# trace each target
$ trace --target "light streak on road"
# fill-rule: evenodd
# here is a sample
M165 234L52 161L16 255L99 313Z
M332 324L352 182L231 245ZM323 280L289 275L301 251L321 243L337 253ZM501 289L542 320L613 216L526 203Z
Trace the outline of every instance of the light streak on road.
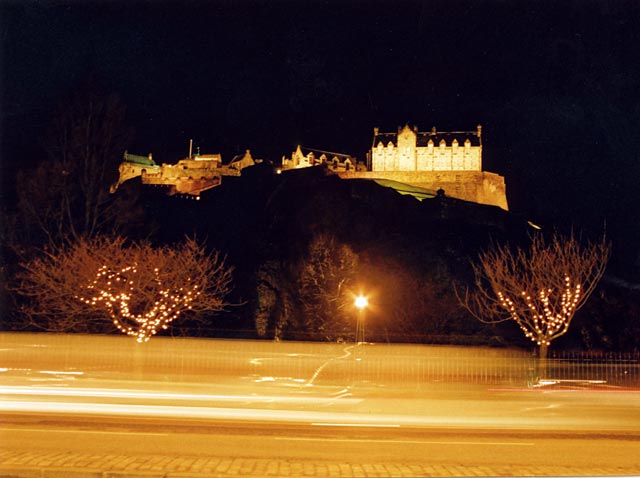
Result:
M38 372L38 373L51 375L68 375L79 376L84 375L84 372L78 371L55 371L43 370Z
M614 430L634 433L640 425L639 389L620 388L590 379L586 385L600 387L592 391L567 389L566 384L549 381L538 387L528 387L524 378L530 367L530 355L492 350L486 355L481 349L372 345L273 343L160 338L142 347L125 337L30 334L0 334L0 358L2 381L0 388L0 412L5 414L20 413L78 415L140 416L151 417L262 421L268 424L278 421L323 427L419 427L507 429ZM492 382L475 383L473 379L487 374ZM605 390L625 393L602 395ZM31 343L48 344L36 348Z
M38 387L0 386L0 395L57 396L96 398L114 398L193 401L210 401L271 403L277 402L321 405L334 403L338 401L345 404L358 404L363 399L346 398L342 395L337 397L315 397L293 396L259 395L252 394L244 395L173 393L154 391L128 390L124 389L39 387Z
M532 442L499 442L443 439L437 440L394 439L376 438L340 438L324 436L318 437L288 436L277 436L273 438L277 441L290 442L314 442L355 443L388 444L396 446L411 445L476 446L507 446L530 447L536 445ZM91 435L123 435L127 436L138 435L164 437L170 436L170 433L159 433L146 430L142 432L134 431L118 431L62 429L2 427L0 432L25 433L43 433L56 434L67 433L76 435L79 433ZM358 425L368 427L385 427L388 425ZM324 426L339 426L345 424L320 424ZM356 426L353 424L348 424L348 426Z
M371 426L396 428L401 427L432 427L452 429L476 428L491 429L545 429L549 427L549 420L544 417L520 416L499 418L495 416L469 415L451 413L432 415L377 413L305 410L222 407L104 403L96 403L46 400L48 401L10 400L0 400L0 413L56 414L82 416L121 416L178 419L191 419L275 423L279 422L284 423L320 426L321 422L328 426ZM591 430L610 428L609 424L582 418L554 416L552 422L557 428L578 430L585 425ZM627 428L636 430L632 422ZM618 424L618 429L626 428Z
M167 437L172 435L169 433L161 433L145 431L141 433L140 432L122 431L85 430L69 429L71 430L40 428L26 428L4 427L0 429L0 435L4 432L23 433L29 434L30 433L42 433L57 434L66 433L76 435L80 433L88 435L119 435L124 436L139 435L161 437Z
M169 406L92 403L45 401L0 401L0 412L56 413L80 415L109 415L145 417L188 418L229 420L247 420L307 423L316 423L330 420L334 423L338 415L343 423L348 420L355 424L362 423L371 423L382 424L402 421L405 425L414 424L421 417L370 416L366 414L288 410L275 410L248 408Z
M340 427L376 427L397 428L401 426L398 424L379 424L357 423L332 423L311 423L312 426Z
M315 441L322 442L326 442L367 443L402 445L414 444L421 445L435 445L466 446L466 445L477 446L534 446L535 444L531 442L498 442L476 441L462 441L440 440L436 441L432 440L418 440L396 439L372 439L344 438L321 437L319 438L307 437L274 437L278 441L304 441L311 442Z

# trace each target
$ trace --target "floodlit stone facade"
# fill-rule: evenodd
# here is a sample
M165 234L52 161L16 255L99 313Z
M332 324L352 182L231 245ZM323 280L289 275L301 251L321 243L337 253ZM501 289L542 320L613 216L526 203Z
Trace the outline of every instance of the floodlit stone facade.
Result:
M338 173L342 178L385 179L408 184L433 191L443 190L447 196L482 204L493 205L508 211L504 176L482 170L482 126L477 126L476 131L440 132L434 127L430 132L420 132L416 126L405 125L392 133L383 133L378 128L374 128L372 147L367 156L367 171L347 171Z
M175 164L168 164L164 163L160 166L154 162L150 153L148 157L129 154L125 151L123 160L119 167L119 177L117 182L110 187L111 193L115 192L122 183L140 175L142 184L160 186L165 187L168 195L180 195L193 197L199 199L200 193L207 190L220 185L222 181L222 176L240 176L242 169L254 165L256 161L252 157L250 151L246 150L245 155L238 155L233 158L229 165L222 165L222 156L218 154L196 154L180 160Z
M420 132L416 126L410 128L408 124L391 133L384 133L375 127L371 149L367 154L366 162L359 162L349 154L314 149L298 146L290 158L282 157L281 167L277 168L277 173L289 170L317 166L321 166L344 179L376 179L402 183L427 190L422 197L435 196L438 191L454 198L499 207L508 211L504 176L482 170L482 128L479 124L474 131L439 132L435 127L428 132ZM253 159L249 150L243 154L235 156L228 165L223 165L220 154L200 155L199 151L193 156L190 149L189 156L173 164L156 165L151 156L135 156L125 152L124 159L119 168L120 177L111 189L112 193L125 181L140 176L143 184L165 186L169 195L175 194L199 197L200 193L221 184L223 176L240 176L242 170L262 161Z
M482 171L482 127L478 126L476 132L438 132L435 127L429 132L419 132L417 127L406 125L395 133L381 133L378 128L374 128L374 135L372 148L370 154L370 171Z
M281 170L298 169L313 166L325 165L330 169L336 171L347 171L352 170L355 166L355 159L346 154L319 150L313 150L308 148L304 148L305 153L302 146L298 145L296 151L292 152L291 159L283 156L281 162L282 165Z
M428 132L420 132L416 126L412 127L407 124L391 133L382 132L375 127L371 149L368 153L366 163L357 161L352 155L311 149L298 146L290 158L282 157L282 166L278 171L324 165L327 169L345 179L381 179L403 183L429 190L434 196L438 190L443 190L447 196L477 203L496 206L508 211L504 176L482 170L482 128L479 124L474 131L439 132L435 127Z

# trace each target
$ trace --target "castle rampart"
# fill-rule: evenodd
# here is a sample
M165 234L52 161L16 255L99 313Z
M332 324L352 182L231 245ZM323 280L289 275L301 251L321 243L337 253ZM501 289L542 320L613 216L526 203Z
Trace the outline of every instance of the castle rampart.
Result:
M475 131L440 132L434 127L428 132L420 132L416 126L410 128L408 124L391 133L380 132L379 128L374 128L372 147L367 156L367 171L349 171L337 173L344 178L354 178L387 179L433 190L443 189L448 196L478 203L498 206L508 211L505 178L495 173L482 171L482 128L479 124Z
M497 206L508 211L508 206L506 198L506 188L504 177L492 172L475 171L352 171L342 171L335 173L344 179L386 179L408 184L436 191L440 189L444 190L446 195L459 199L484 204Z

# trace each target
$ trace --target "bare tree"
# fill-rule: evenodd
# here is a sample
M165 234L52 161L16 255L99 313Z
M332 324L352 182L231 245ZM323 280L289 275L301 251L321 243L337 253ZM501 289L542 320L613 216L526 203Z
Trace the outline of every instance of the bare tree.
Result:
M480 254L478 262L473 264L475 279L475 290L471 292L467 290L463 297L458 296L462 303L472 315L483 322L490 323L512 320L518 324L525 335L539 346L539 356L542 362L546 359L548 348L553 340L565 334L568 330L574 314L585 304L604 272L610 253L609 246L604 236L600 242L581 244L572 234L567 237L555 233L547 243L542 234L538 233L531 238L531 243L528 249L517 247L513 249L505 245L496 247Z
M109 194L109 186L117 177L119 163L133 132L125 123L125 107L117 95L102 93L94 80L89 79L70 99L61 103L46 136L44 145L49 158L40 162L36 169L21 171L18 178L19 209L31 235L41 234L48 243L60 243L66 240L92 236L123 224L121 216L131 214L132 208L121 204Z
M52 247L40 257L23 264L17 291L28 299L22 311L34 325L47 330L89 332L116 328L125 333L136 337L139 342L147 341L161 329L167 329L171 322L183 316L217 312L225 307L224 299L231 287L232 270L218 252L208 253L194 239L188 238L182 243L175 246L154 247L148 242L129 244L122 237L110 238L100 236L92 239L80 239L69 246Z

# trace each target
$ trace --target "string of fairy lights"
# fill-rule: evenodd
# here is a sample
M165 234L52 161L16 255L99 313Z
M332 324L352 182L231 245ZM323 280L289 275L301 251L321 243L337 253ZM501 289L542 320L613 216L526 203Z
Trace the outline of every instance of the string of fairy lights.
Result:
M141 285L134 280L138 272L137 265L125 267L115 271L106 266L100 267L95 278L86 288L88 297L76 296L80 301L93 307L105 307L112 319L114 324L120 331L136 338L137 342L146 342L161 329L166 330L171 322L175 320L186 310L191 310L193 302L201 293L197 284L191 284L191 279L187 278L182 286L173 290L169 287L165 287L161 278L161 271L157 268L152 269L153 279L146 284L153 284L153 290L140 290ZM156 297L144 310L136 312L132 308L139 308L141 301L135 301L136 297L150 293Z
M497 293L500 305L505 309L521 328L525 336L539 345L549 346L553 338L567 331L571 320L579 304L582 294L582 286L578 283L574 284L569 276L565 274L563 287L559 287L557 291L552 288L542 288L533 296L526 291L521 291L520 295L511 298L501 291Z

